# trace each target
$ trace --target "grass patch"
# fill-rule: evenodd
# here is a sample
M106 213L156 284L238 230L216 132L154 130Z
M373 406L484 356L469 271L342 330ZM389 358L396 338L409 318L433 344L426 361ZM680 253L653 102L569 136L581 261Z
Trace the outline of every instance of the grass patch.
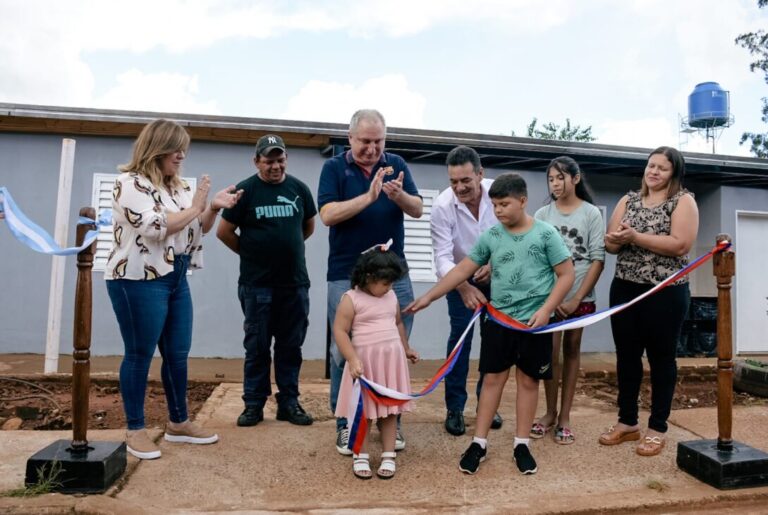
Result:
M61 486L61 482L59 481L59 477L63 471L61 463L57 461L53 461L50 467L42 466L36 469L37 477L37 482L31 485L5 492L0 495L7 497L32 497L52 492Z
M654 490L660 493L662 493L670 489L670 486L662 480L654 478L649 478L645 485L650 489Z

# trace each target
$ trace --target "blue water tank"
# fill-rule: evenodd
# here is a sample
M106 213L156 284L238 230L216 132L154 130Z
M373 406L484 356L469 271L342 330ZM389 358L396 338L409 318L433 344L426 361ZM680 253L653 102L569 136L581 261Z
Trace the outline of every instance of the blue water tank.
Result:
M716 127L727 125L730 117L729 104L729 92L724 90L717 82L705 82L696 85L693 91L688 98L688 109L689 117L688 122L691 127L699 128Z

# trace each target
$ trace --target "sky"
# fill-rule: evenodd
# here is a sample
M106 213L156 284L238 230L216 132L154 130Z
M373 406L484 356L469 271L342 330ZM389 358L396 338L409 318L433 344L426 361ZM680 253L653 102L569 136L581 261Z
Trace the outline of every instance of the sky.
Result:
M763 74L749 71L750 54L733 43L738 34L768 27L768 9L758 9L756 0L479 0L290 1L182 0L83 1L0 0L0 102L347 123L356 108L377 108L383 113L389 126L501 135L525 136L525 128L534 116L542 122L564 123L566 118L583 127L591 126L598 143L645 147L669 145L688 151L712 152L712 144L694 134L680 134L680 117L687 115L687 97L699 82L716 81L729 92L735 124L723 131L715 145L719 154L749 155L748 146L737 143L743 131L766 132L766 125L760 120L761 98L768 96Z

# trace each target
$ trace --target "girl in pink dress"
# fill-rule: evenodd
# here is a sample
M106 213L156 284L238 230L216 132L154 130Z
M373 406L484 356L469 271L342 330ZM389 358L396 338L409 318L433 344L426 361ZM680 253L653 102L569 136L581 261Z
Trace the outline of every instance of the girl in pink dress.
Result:
M418 353L409 347L396 296L391 285L405 274L405 269L397 255L387 249L387 245L378 245L360 255L352 274L351 289L344 294L338 306L333 328L335 340L346 361L341 383L335 416L346 416L352 389L353 380L364 375L373 382L404 393L411 393L407 359L414 363L418 361ZM367 419L376 420L381 433L382 447L381 463L376 475L387 480L395 475L395 456L396 418L399 413L411 411L411 402L398 406L379 405L364 395L364 408ZM372 477L366 439L360 454L353 455L353 473L359 478L368 480Z

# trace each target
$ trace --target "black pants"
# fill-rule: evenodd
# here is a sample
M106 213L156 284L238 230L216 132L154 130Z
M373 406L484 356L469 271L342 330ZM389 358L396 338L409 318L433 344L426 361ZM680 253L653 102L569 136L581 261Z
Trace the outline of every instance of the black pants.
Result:
M669 416L677 377L676 355L677 343L690 300L688 284L684 284L665 288L611 318L611 326L617 354L617 365L619 422L632 426L638 423L638 399L643 373L642 357L644 350L649 362L652 394L651 399L651 413L648 425L650 429L663 433L667 431L667 420ZM610 306L626 302L650 289L653 285L636 283L614 278L610 290Z
M279 407L288 408L298 403L299 391L299 376L302 363L302 347L308 327L309 301L308 287L282 288L273 288L238 285L238 295L245 318L244 327L244 346L245 350L244 371L244 390L243 399L245 406L262 408L271 394L271 366L272 358L271 347L274 338L274 357L275 379L278 391L275 397Z

